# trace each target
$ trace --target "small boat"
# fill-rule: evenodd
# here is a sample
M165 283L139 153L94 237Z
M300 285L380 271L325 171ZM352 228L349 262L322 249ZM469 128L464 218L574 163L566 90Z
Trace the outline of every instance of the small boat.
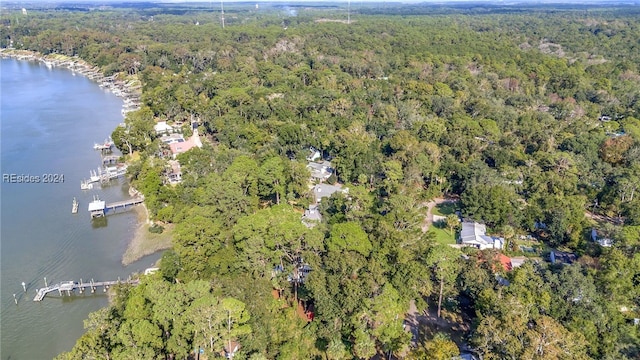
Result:
M98 143L94 143L94 149L97 150L102 150L102 151L106 150L110 150L114 144L113 140L110 138L106 138L108 139L105 139L104 143L100 144Z
M78 212L78 206L79 204L76 198L75 197L73 198L72 213L74 214Z

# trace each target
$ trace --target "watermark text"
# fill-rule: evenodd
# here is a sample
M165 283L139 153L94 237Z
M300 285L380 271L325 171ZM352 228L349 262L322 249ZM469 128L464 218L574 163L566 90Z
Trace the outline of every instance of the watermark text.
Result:
M64 174L46 173L35 175L28 174L24 174L4 173L2 176L2 182L4 183L25 184L34 183L57 184L64 183L65 179Z

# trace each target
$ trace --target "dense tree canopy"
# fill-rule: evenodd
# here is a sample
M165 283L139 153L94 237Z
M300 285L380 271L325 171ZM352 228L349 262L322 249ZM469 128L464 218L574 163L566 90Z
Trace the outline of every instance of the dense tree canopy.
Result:
M121 287L109 308L90 314L86 333L62 359L187 358L202 348L208 358L221 357L231 341L242 344L236 359L367 359L377 355L443 359L456 354L461 341L436 329L414 340L403 319L436 307L437 319L464 313L472 335L469 345L488 359L633 359L640 355L638 326L640 263L640 121L639 16L635 7L590 9L486 6L474 7L389 6L382 15L376 5L355 7L349 24L337 10L299 8L294 16L277 7L236 4L229 7L224 30L212 10L200 4L154 5L136 7L33 9L26 16L12 8L1 14L0 46L57 56L78 57L121 80L141 84L141 105L112 134L117 146L129 158L131 183L143 193L153 221L174 225L173 249L162 257L161 274L145 277L136 288ZM460 200L455 206L462 218L485 223L491 233L503 235L517 252L520 235L532 235L547 250L559 248L579 254L579 262L565 267L546 264L541 257L505 274L492 252L455 249L439 242L452 241L457 215L446 217L446 240L426 228L427 201L443 195ZM197 125L205 146L177 156L183 171L181 184L165 185L167 162L153 126L156 121ZM321 221L310 226L300 218L316 202L305 164L312 146L335 170L327 181L344 190L320 201ZM589 237L593 227L613 241L612 248L600 247ZM413 299L420 309L409 310Z

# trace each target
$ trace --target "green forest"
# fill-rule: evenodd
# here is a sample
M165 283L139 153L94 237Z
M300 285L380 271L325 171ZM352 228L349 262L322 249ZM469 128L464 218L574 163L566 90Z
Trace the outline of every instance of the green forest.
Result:
M483 359L639 359L640 353L640 12L638 7L532 6L354 5L296 6L225 4L223 28L219 5L131 4L116 6L75 5L22 11L10 8L0 14L0 47L82 59L109 76L142 84L141 108L129 114L111 136L129 164L128 178L143 195L156 231L172 231L173 248L163 254L157 274L142 276L139 286L119 286L109 307L91 314L74 348L56 359L392 359L452 359L464 352ZM181 183L168 183L167 146L153 128L159 122L183 125L186 138L196 125L203 144L176 156L182 171ZM502 267L498 251L452 246L460 236L460 219L486 225L487 233L504 240L503 255L524 259L519 266ZM310 182L312 163L332 164L327 178ZM560 252L574 256L571 264L551 263L550 254ZM317 182L335 191L324 197ZM302 221L314 208L317 220ZM445 218L431 224L429 212ZM594 238L607 239L610 246L601 246Z

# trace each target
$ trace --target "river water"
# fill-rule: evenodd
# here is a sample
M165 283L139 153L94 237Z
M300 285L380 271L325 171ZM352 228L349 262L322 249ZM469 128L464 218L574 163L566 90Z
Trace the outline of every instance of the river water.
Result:
M134 272L140 272L149 267L159 258L158 254L147 257L127 267L121 266L121 258L136 227L136 215L132 212L111 215L103 222L91 220L86 207L95 195L108 202L129 199L127 183L121 181L89 190L80 190L80 180L89 177L89 170L97 168L101 163L99 152L93 150L94 143L103 141L123 119L121 114L122 100L100 87L94 82L67 69L50 69L41 63L2 59L0 63L0 151L2 179L0 194L0 360L30 360L51 359L61 352L69 351L84 331L83 322L89 313L107 305L109 300L104 293L64 296L48 296L41 302L32 302L38 288L45 287L44 278L51 284L69 280L98 281L124 279ZM71 214L72 201L75 196L80 204L78 214ZM27 177L36 182L17 182L23 174ZM23 292L22 281L26 283L27 291ZM13 293L18 301L16 306Z

